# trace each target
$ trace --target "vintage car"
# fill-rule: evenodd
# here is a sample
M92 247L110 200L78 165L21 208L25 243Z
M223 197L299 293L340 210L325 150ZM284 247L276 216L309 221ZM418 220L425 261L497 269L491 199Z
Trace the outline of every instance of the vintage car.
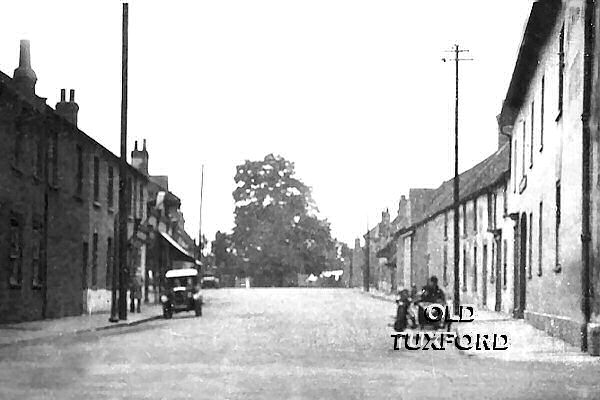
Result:
M212 288L216 289L219 288L219 280L217 277L210 275L206 275L208 276L204 276L201 280L201 287L204 288Z
M168 319L172 318L173 313L184 311L194 311L196 316L201 316L203 301L200 291L200 285L198 281L198 271L192 268L190 269L176 269L170 270L165 273L165 279L166 285L164 293L161 297L164 318Z

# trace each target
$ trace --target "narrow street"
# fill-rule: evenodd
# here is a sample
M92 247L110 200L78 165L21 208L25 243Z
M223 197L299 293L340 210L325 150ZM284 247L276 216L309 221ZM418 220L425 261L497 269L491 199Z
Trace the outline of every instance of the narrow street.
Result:
M574 364L507 362L467 356L454 349L446 351L394 351L389 323L394 312L394 304L369 297L356 291L341 289L221 289L204 291L207 304L202 318L195 318L192 313L177 314L172 320L158 320L133 327L61 338L42 344L6 346L0 348L0 399L185 399L346 399L535 398L552 399L575 398L597 398L599 391L600 363Z

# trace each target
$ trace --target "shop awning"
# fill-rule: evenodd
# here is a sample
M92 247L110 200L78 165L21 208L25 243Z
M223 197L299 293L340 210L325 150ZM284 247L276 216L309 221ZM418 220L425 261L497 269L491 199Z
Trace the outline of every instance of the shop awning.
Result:
M177 259L183 261L189 261L194 263L197 265L201 265L200 261L195 259L194 255L189 252L182 247L179 243L168 234L164 232L159 232L162 237L168 242L173 249L175 249L179 257L174 257Z

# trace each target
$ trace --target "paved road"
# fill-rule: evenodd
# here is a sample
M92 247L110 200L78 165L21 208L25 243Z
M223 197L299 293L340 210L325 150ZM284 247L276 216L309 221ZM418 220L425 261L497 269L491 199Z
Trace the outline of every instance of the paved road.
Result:
M538 398L542 399L593 398L600 396L600 367L598 363L577 365L565 364L506 362L466 356L455 351L394 351L390 328L386 327L394 310L393 304L368 297L351 290L321 289L222 289L205 292L208 301L202 319L181 313L172 320L161 320L130 328L59 339L45 344L21 345L0 349L0 398L5 399L306 399L343 399Z

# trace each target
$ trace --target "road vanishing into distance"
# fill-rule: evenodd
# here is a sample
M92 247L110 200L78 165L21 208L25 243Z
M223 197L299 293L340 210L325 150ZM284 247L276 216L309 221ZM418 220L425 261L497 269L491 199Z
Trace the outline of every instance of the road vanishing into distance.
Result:
M191 312L178 314L171 320L157 320L136 326L59 338L42 343L24 343L0 348L0 399L340 399L437 399L534 398L538 399L599 398L600 368L597 363L570 364L537 362L511 362L468 356L451 347L444 351L394 351L389 324L396 306L350 289L239 289L205 290L204 316L196 319Z

